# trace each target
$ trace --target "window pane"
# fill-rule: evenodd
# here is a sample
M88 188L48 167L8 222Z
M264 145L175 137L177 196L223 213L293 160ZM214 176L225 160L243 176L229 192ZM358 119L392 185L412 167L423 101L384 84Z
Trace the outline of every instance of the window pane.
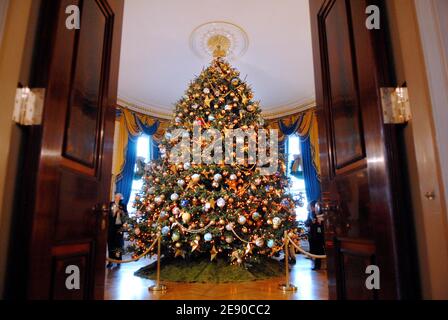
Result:
M139 137L137 143L137 157L141 157L145 159L145 162L149 162L150 158L150 154L149 147L150 143L149 141L150 137L146 135L143 135Z
M302 155L300 147L300 137L293 135L288 137L287 144L288 144L287 148L288 152L287 159L288 159L287 168L288 175L291 181L290 192L292 196L296 199L302 198L303 207L298 206L296 209L297 220L302 221L307 220L307 207L308 203L306 197L305 185L305 181L303 177L303 170Z
M143 135L138 138L137 143L137 148L136 152L137 154L137 158L143 158L145 163L148 163L150 160L150 137L146 135ZM143 186L143 182L141 178L137 180L133 180L131 191L130 199L128 205L128 211L131 213L135 211L135 208L133 208L133 205L136 194L140 193ZM137 170L137 164L136 167Z

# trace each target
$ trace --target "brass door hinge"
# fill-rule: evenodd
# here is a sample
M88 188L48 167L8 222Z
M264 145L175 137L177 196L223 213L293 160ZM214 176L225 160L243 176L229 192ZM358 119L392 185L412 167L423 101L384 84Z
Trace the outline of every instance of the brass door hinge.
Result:
M13 121L21 125L27 126L36 125L40 125L42 122L42 118L43 108L45 96L45 89L39 88L31 89L26 87L17 89L14 109L13 116Z
M385 124L402 124L406 123L411 120L411 113L408 93L408 89L405 87L398 87L396 88L381 88L381 98L383 113L383 119Z

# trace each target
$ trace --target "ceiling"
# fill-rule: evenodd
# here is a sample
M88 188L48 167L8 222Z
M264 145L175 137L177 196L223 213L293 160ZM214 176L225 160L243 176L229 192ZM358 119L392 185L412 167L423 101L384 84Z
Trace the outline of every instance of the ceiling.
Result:
M174 104L183 94L189 83L210 61L195 54L190 45L191 33L199 26L210 21L224 21L237 25L246 32L248 39L248 48L243 56L230 61L232 65L240 70L242 79L247 76L246 80L252 87L256 100L260 100L264 115L268 118L290 114L314 104L314 82L310 22L308 0L230 0L224 1L210 0L126 0L124 18L118 100L120 105L152 115L167 118L171 117Z

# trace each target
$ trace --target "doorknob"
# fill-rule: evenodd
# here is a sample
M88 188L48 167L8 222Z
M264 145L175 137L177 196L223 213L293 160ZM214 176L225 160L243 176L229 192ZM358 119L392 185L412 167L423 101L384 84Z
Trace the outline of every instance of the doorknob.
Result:
M426 198L431 201L434 200L435 200L435 192L433 191L429 192L426 192L425 195Z
M109 212L109 206L106 204L97 204L92 207L92 210L94 214L101 214L104 218Z
M106 218L108 215L110 210L108 205L106 204L98 204L92 207L93 214L97 215L97 216L100 221L100 227L103 232L106 228Z
M329 213L330 212L338 211L340 207L337 201L317 201L317 202L315 206L316 211L316 215L324 215Z

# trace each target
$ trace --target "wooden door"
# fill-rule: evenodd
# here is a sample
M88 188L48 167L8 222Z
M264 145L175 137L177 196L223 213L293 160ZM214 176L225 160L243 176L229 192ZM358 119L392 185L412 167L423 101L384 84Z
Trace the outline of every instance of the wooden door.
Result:
M322 211L327 211L326 228L326 246L328 257L328 271L330 295L331 299L393 299L414 298L419 297L417 264L413 230L412 213L407 196L406 163L400 148L402 126L383 124L380 96L380 87L395 86L388 62L387 29L386 13L382 1L346 0L310 0L310 6L315 72L322 173ZM368 30L366 26L366 9L372 3L380 8L381 30ZM369 290L365 284L367 278L366 269L368 265L377 265L380 271L380 290Z
M113 139L123 7L123 0L43 0L41 20L40 41L37 45L44 48L37 53L35 82L46 88L46 94L42 126L32 129L29 146L36 156L25 159L25 171L29 175L23 188L25 194L32 194L28 198L26 220L29 224L29 236L27 246L21 253L27 255L24 285L24 295L30 299L103 299L107 226L105 216L110 198L110 186ZM66 28L66 9L71 4L80 8L80 30L70 30ZM80 273L80 289L67 288L66 279L76 273L76 267Z

